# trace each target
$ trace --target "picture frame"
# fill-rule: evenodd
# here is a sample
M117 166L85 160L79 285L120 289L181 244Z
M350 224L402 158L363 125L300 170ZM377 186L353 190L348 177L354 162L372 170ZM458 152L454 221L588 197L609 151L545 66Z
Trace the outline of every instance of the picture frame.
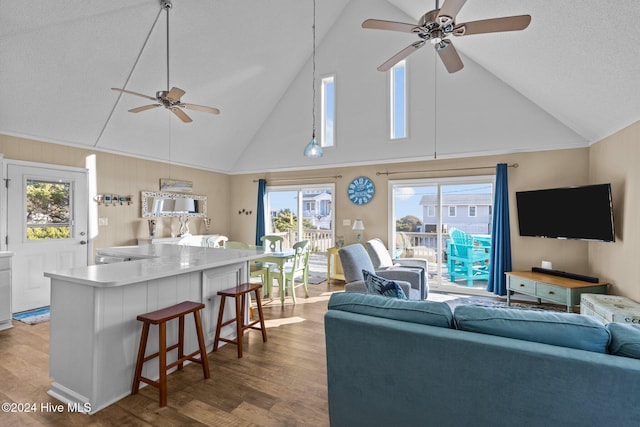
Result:
M160 183L159 190L162 192L175 192L188 193L192 192L193 185L192 181L171 179L167 178L161 178Z

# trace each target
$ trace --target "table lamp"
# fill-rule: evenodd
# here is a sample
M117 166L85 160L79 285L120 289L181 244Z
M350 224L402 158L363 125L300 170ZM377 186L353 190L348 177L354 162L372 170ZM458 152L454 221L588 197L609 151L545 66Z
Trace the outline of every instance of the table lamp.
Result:
M365 230L365 228L362 220L358 218L359 219L355 219L353 225L352 230L356 231L356 238L357 242L361 242L362 240L362 234L361 232Z
M174 212L183 214L178 217L180 225L180 231L179 237L187 236L191 235L188 228L189 224L189 218L186 214L195 211L195 203L194 199L188 198L179 198L175 200Z

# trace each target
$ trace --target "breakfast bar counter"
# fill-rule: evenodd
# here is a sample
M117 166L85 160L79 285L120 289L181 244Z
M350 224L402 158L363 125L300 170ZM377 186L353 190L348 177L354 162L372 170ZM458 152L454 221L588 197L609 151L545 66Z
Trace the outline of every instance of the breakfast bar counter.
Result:
M202 319L207 351L212 350L220 299L218 291L249 280L249 261L265 256L262 248L241 250L169 245L141 245L97 250L100 254L130 261L74 268L44 273L51 280L50 367L50 375L53 380L49 395L92 414L130 394L141 327L136 319L138 315L170 306L187 300L205 303ZM198 346L193 322L185 322L185 353L193 352ZM158 378L158 365L156 359L145 364L143 375L149 378ZM167 342L177 342L177 321L167 325ZM147 354L157 351L157 330L151 329ZM235 338L235 328L231 324L222 329L221 337ZM172 351L168 356L169 362L177 357ZM230 305L224 313L234 313Z

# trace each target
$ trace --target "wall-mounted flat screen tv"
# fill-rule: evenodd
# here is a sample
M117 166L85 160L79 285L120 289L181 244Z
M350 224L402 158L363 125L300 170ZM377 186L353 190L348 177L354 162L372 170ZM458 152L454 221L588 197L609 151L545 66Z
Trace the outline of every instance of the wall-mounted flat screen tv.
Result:
M567 239L574 239L613 242L615 238L610 184L598 184L592 185L516 192L517 208L520 236L528 236Z

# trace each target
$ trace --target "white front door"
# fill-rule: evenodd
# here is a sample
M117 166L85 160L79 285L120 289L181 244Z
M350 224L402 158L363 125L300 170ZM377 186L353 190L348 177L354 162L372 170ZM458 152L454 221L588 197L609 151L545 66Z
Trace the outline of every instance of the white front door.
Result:
M50 305L50 279L43 276L44 272L79 266L87 266L88 250L87 222L88 218L88 175L84 169L59 167L52 165L21 162L12 163L7 159L7 249L14 252L12 278L12 309L14 313Z

